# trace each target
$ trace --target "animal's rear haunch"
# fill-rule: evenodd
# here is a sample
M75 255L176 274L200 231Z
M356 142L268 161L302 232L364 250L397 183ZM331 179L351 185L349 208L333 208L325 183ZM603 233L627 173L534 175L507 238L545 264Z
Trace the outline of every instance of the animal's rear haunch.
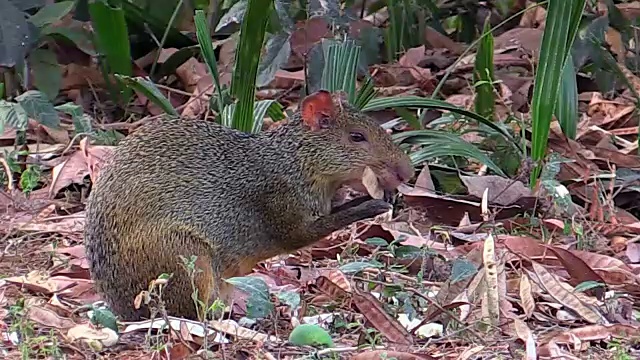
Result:
M200 299L205 305L219 297L226 301L231 289L222 279L248 274L257 262L304 247L354 222L373 217L389 210L391 206L381 199L357 199L331 212L331 200L340 186L360 179L365 168L370 167L386 190L392 190L413 176L413 169L408 157L391 140L390 136L369 118L351 107L340 98L322 90L303 99L298 112L285 124L255 135L247 135L214 123L197 120L166 119L144 125L125 139L102 169L91 193L87 206L85 242L91 273L98 291L116 314L125 320L136 320L150 315L148 307L134 308L134 300L140 292L147 289L151 281L164 273L173 274L162 295L168 314L195 319L198 313L191 295L197 290ZM197 272L192 281L181 258L189 259L195 255Z

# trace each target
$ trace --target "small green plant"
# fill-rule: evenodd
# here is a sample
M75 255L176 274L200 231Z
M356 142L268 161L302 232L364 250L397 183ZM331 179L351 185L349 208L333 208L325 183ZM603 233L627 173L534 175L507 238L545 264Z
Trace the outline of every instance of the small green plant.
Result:
M62 351L59 346L57 338L52 329L42 334L34 328L34 324L27 316L27 310L25 307L24 299L19 299L15 305L10 306L9 311L9 316L11 319L11 324L9 327L9 333L15 333L18 339L19 343L18 347L23 360L27 360L35 358L46 357L51 357L55 359L62 358Z

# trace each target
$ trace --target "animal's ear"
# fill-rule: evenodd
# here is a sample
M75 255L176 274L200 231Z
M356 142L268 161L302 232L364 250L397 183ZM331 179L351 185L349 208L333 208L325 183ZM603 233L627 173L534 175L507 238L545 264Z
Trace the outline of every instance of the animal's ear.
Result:
M303 99L301 106L301 113L303 122L313 131L315 131L331 127L335 121L336 109L332 96L327 90L319 90Z

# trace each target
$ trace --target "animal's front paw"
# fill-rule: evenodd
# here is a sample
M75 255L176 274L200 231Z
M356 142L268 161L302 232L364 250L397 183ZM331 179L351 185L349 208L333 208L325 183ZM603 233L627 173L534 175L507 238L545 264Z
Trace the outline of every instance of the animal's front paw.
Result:
M394 207L387 202L381 199L374 199L365 202L355 208L354 209L360 214L363 219L368 218L372 218L379 215L389 211Z

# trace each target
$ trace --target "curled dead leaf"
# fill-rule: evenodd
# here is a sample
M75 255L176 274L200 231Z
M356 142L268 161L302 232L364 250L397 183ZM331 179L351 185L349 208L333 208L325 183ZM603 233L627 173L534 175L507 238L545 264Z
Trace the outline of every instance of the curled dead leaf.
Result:
M384 190L381 186L378 180L376 175L370 167L366 167L363 173L362 182L368 193L372 198L377 199L382 199L384 196Z

